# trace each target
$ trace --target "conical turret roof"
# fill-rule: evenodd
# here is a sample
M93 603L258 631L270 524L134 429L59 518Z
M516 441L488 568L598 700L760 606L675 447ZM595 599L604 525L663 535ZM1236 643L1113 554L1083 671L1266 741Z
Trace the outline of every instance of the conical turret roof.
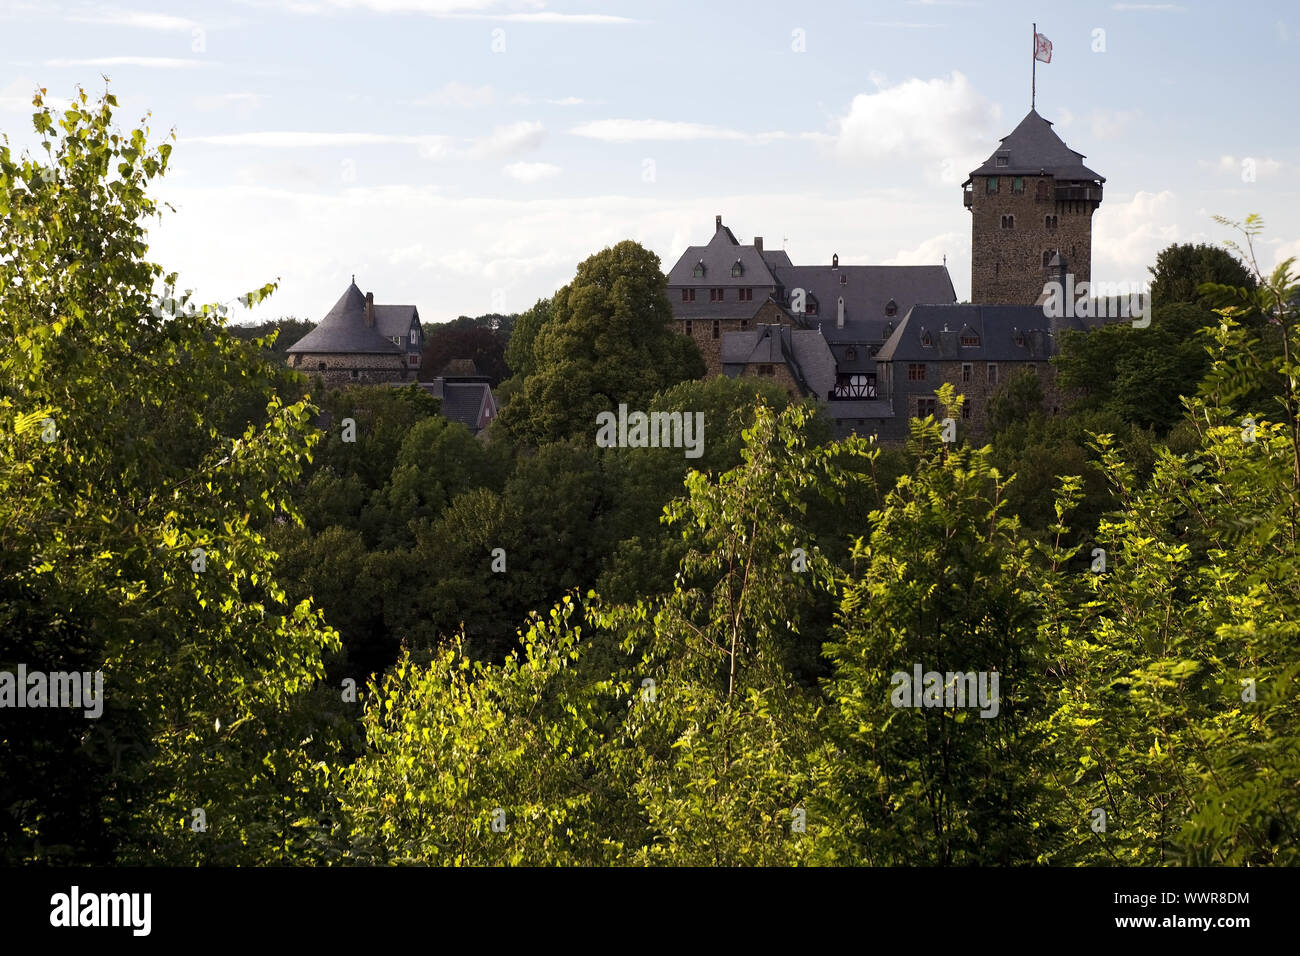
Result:
M353 281L341 297L321 321L316 328L288 349L287 353L400 353L404 351L367 323L365 296Z

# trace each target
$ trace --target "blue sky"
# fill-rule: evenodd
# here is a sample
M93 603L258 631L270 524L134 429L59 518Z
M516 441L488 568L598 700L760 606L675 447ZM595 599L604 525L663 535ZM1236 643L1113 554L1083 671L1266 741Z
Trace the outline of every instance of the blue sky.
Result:
M757 234L801 263L936 263L946 258L960 298L969 291L970 227L959 185L1029 110L1032 21L1054 44L1053 61L1038 66L1038 110L1108 183L1094 223L1094 280L1142 280L1157 251L1173 241L1220 241L1230 235L1210 218L1261 213L1268 226L1262 266L1300 252L1300 125L1294 120L1300 73L1300 7L1288 2L1067 3L975 2L602 2L598 0L297 0L116 5L0 0L0 128L17 148L32 143L30 97L36 85L67 99L79 84L96 94L108 74L124 126L149 111L155 139L175 129L174 165L156 192L177 208L151 229L152 256L206 300L227 300L278 276L282 288L246 320L288 314L319 320L352 276L380 302L416 304L426 322L491 311L519 311L567 281L582 258L620 239L634 238L660 254L666 272L687 244L707 241L717 213L745 243Z

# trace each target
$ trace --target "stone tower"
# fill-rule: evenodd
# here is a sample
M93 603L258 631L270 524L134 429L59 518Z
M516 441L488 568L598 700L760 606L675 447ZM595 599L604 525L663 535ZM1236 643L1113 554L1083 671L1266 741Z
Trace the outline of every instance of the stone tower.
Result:
M1000 146L963 184L965 206L972 212L971 303L978 304L1032 305L1039 300L1045 283L1053 278L1050 262L1058 251L1070 264L1076 283L1090 280L1092 215L1101 201L1104 178L1083 165L1083 154L1070 149L1051 128L1052 124L1032 109Z

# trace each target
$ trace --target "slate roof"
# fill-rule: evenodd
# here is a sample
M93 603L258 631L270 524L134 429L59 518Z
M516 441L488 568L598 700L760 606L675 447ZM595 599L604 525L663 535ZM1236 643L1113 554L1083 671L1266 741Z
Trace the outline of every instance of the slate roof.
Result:
M1058 333L1065 329L1083 330L1085 326L1079 319L1071 317L1049 319L1040 305L955 305L919 305L910 310L877 355L877 361L1045 361L1059 349ZM979 335L979 346L962 346L959 339L966 328ZM922 334L929 332L932 346L922 345ZM1017 335L1023 339L1022 344L1017 344Z
M835 361L823 337L815 330L794 329L788 326L764 324L756 329L726 333L722 336L721 359L724 373L731 377L739 376L747 365L759 364L788 365L796 381L804 391L825 398L834 387L836 372Z
M405 350L394 344L390 338L366 324L366 297L353 281L338 301L315 328L287 350L288 353L322 353L405 354ZM376 306L376 325L379 321L380 309L407 309L414 310L414 306ZM407 322L397 334L405 334L409 325L409 312Z
M1004 175L1032 175L1049 174L1059 180L1092 180L1104 182L1104 178L1083 164L1084 154L1070 149L1052 129L1052 124L1032 109L1010 134L1001 139L1001 146L979 167L969 176ZM1006 165L998 166L996 160L999 155L1005 155L1008 160Z
M888 336L887 325L897 325L909 309L918 304L946 304L956 302L955 291L946 266L938 265L881 266L877 265L793 266L776 270L788 297L795 288L802 288L816 297L818 308L818 315L802 315L803 324L820 328L827 342L833 346L839 343L882 343ZM845 326L837 328L838 300L842 295L845 301ZM886 306L892 299L897 307L894 316L887 315Z
M726 287L744 286L749 287L775 286L777 282L762 253L753 245L741 246L729 228L722 224L719 216L715 222L715 234L707 245L688 247L668 274L668 286L699 285ZM738 277L732 277L731 270L738 259L744 272ZM704 277L694 277L694 269L702 260L705 267Z
M794 266L788 255L784 250L774 250L764 249L762 255L765 261L771 269L788 268Z
M476 434L485 428L496 415L498 409L488 381L450 381L440 376L431 381L416 383L423 389L441 401L440 413L449 420L460 423ZM396 388L408 383L390 383Z
M413 320L418 320L418 311L415 305L379 305L374 306L376 317L376 328L382 336L390 339L395 336L404 338L409 335L410 330Z

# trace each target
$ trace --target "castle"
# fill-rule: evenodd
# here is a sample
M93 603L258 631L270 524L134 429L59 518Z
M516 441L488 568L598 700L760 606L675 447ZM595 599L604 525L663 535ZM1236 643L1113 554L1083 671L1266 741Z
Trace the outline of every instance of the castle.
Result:
M1030 368L1039 376L1047 404L1055 410L1062 403L1050 362L1066 329L1086 329L1086 319L1046 316L1042 306L1044 285L1072 273L1076 284L1090 279L1092 214L1101 202L1103 178L1082 164L1083 155L1069 148L1033 109L962 185L964 206L972 213L971 304L958 304L946 266L842 266L833 254L829 266L795 266L784 251L765 250L761 236L743 246L718 215L708 244L688 247L667 276L677 331L695 339L711 375L766 377L781 384L792 397L814 396L825 401L838 434L858 433L896 442L907 436L909 419L938 412L935 389L949 381L966 397L962 424L977 438L985 432L988 398L1016 370Z
M1046 314L1043 291L1047 281L1090 281L1092 216L1102 199L1103 178L1083 164L1083 155L1069 148L1033 108L962 185L964 205L972 215L971 302L958 304L947 265L901 266L841 265L836 253L823 265L795 265L784 251L766 249L761 236L743 245L717 215L709 242L686 249L666 277L676 330L696 341L710 375L770 378L794 397L813 396L826 402L837 434L875 435L885 442L907 437L909 420L938 412L935 390L947 381L966 397L962 425L972 437L983 437L990 397L1016 370L1031 369L1038 375L1046 403L1054 412L1063 403L1051 364L1064 330L1084 330L1092 319ZM414 382L421 368L421 331L418 311L411 305L375 305L373 294L364 294L353 282L315 330L288 349L290 366L321 377L327 385ZM475 432L481 431L498 410L485 380L446 374L421 385L438 395Z

